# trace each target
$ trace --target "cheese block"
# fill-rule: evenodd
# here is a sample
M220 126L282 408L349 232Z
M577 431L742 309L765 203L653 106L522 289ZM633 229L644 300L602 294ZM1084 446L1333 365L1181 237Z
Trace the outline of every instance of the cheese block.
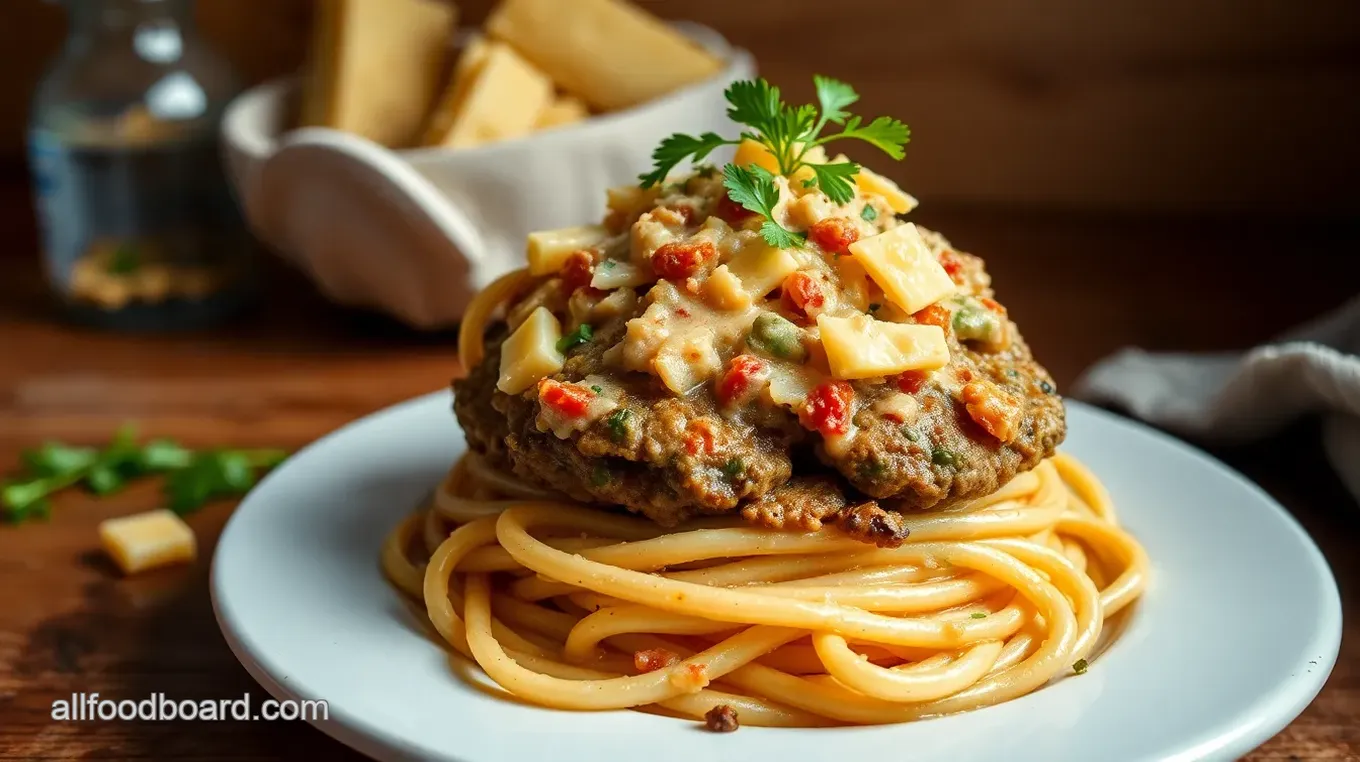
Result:
M428 146L439 146L452 128L455 117L461 110L472 84L485 62L489 46L483 35L476 35L467 41L458 57L446 86L429 118L421 144Z
M580 99L570 95L563 95L558 97L543 110L539 115L534 128L538 130L548 129L578 122L587 118L589 114L586 104Z
M483 57L472 74L466 92L454 113L448 132L436 144L451 148L466 148L524 135L532 131L540 114L553 99L553 85L549 79L508 45L494 41L487 43Z
M643 103L672 91L717 75L723 62L652 15L623 0L504 0L486 22L489 35L512 44L563 88L599 110L618 110Z
M893 181L866 168L862 167L855 177L856 185L861 193L877 195L883 197L893 211L900 214L910 212L918 206L918 201L912 196L904 191Z
M891 323L876 320L866 314L842 318L819 315L817 322L829 367L834 377L847 380L884 377L912 370L932 370L945 366L949 360L948 346L943 331L939 326Z
M720 310L744 310L752 305L752 296L744 287L743 282L732 273L728 265L719 265L703 283L704 297L709 304Z
M448 48L455 22L454 6L435 0L319 0L314 28L308 76L303 91L300 125L327 127L356 134L388 147L405 147L416 143L446 67Z
M556 348L561 336L561 330L558 321L546 307L539 306L530 315L503 344L497 388L508 394L518 394L535 385L538 381L559 371L564 363L563 354Z
M777 159L762 143L746 137L739 143L733 158L733 163L740 167L746 167L752 164L760 166L773 174L779 174L779 167ZM804 162L811 164L827 164L827 156L822 146L813 146L803 158ZM813 176L812 170L804 167L796 171L791 179L800 182ZM801 150L801 144L795 144L795 151Z
M100 523L98 530L103 548L125 574L133 574L146 570L167 565L192 561L196 556L196 540L192 529L175 513L162 509L120 518L109 519Z
M602 225L587 225L541 231L530 233L527 240L527 258L531 275L542 276L557 273L563 266L568 256L575 251L597 245L604 240L608 233Z
M758 299L763 297L779 286L787 276L798 269L799 265L795 258L787 251L770 246L762 241L757 241L749 245L734 256L727 264L727 268L741 283L746 292L753 298Z
M923 241L915 225L908 223L874 236L851 243L849 250L883 291L888 299L909 313L914 313L955 292L955 284Z

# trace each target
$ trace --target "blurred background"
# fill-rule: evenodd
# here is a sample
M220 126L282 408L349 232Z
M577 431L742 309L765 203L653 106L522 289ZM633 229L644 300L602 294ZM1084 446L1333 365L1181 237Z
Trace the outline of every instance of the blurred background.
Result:
M814 0L642 0L639 4L663 18L685 18L711 26L756 55L762 73L797 98L810 98L810 76L816 71L853 82L863 95L863 112L899 115L913 127L914 143L897 179L930 204L958 203L1101 212L1329 216L1356 215L1360 206L1360 5L1350 0L1032 0L1021 4L986 0L845 0L832 4ZM303 61L312 16L310 0L202 0L197 7L202 31L251 83L296 70ZM0 161L20 162L30 90L65 35L61 6L34 0L6 0L0 25ZM480 23L494 4L492 0L460 1L460 26Z

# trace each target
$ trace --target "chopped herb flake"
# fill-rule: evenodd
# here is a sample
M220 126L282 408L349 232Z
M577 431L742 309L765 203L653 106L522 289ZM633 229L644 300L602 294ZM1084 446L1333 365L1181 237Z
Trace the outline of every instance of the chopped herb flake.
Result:
M632 415L630 410L626 409L620 409L613 412L606 420L606 424L610 430L610 435L612 440L617 443L624 441L627 437L629 427L629 423Z
M974 612L970 615L972 619L985 619L988 615L983 612Z
M607 468L602 465L596 465L592 471L590 479L593 486L600 487L608 484L611 480L611 475Z
M561 337L558 341L556 347L558 351L564 354L579 346L589 343L593 336L593 328L588 324L583 323L570 333Z
M131 243L123 243L115 249L107 265L107 271L112 274L129 274L138 270L142 263L142 258L137 248Z
M932 453L932 463L942 466L951 467L956 466L958 458L952 451L944 448L935 448Z
M1040 390L1047 394L1051 394L1054 391L1053 386L1046 381L1040 381Z
M744 462L739 458L730 458L722 467L723 473L730 478L735 478L744 472Z
M590 388L594 393L598 395L603 393L603 387L596 385L592 385Z
M1088 668L1088 662L1084 659L1078 659L1073 665L1073 672L1078 675L1085 674Z
M866 204L861 213L862 219L866 221L875 221L878 215L876 209L870 205Z

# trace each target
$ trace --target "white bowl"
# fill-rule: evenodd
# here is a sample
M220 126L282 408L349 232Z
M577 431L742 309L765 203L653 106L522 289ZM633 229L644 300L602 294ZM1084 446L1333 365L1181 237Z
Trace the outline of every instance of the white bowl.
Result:
M732 81L754 77L756 65L748 52L730 47L715 31L685 23L683 31L722 57L728 65L715 77L637 107L526 137L472 149L452 150L433 148L392 151L357 136L322 128L288 130L298 91L296 79L270 82L246 92L230 105L224 119L223 141L229 175L253 233L311 276L326 295L340 303L379 309L419 328L442 328L458 321L471 297L498 276L523 264L524 237L531 231L594 222L602 216L605 189L631 183L651 166L650 154L660 140L673 132L733 131L722 92Z

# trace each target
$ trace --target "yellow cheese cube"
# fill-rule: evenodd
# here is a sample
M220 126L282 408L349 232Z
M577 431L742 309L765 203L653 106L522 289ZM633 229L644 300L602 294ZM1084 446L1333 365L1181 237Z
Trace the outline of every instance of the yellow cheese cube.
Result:
M704 282L703 286L705 299L717 309L730 311L737 310L743 310L751 306L752 297L744 288L741 280L731 273L728 265L719 265Z
M728 270L740 280L745 291L753 298L760 299L780 285L787 276L798 269L798 262L789 252L767 245L762 240L749 245L733 257L727 264Z
M742 140L738 146L734 155L733 164L743 168L753 164L761 167L774 174L778 174L779 170L778 162L774 155L768 151L764 145L753 139L748 138Z
M933 370L946 365L949 360L948 346L942 329L934 325L901 324L878 321L867 315L839 318L821 315L817 321L830 370L836 378L845 380L883 377L911 370Z
M553 99L553 85L549 79L508 45L490 41L455 114L447 134L437 144L452 148L470 147L524 135L532 131L540 114Z
M436 96L439 81L445 70L448 44L455 23L455 10L450 4L429 0L322 0L318 5L310 56L310 75L304 83L300 125L328 127L360 135L388 147L406 147L420 137L420 129Z
M746 167L752 164L760 166L773 174L779 174L778 161L772 153L759 142L748 138L741 141L734 154L733 163L740 167ZM809 164L827 164L827 156L822 146L813 146L802 159ZM812 177L812 170L805 168L800 168L791 179L800 181ZM794 151L801 150L801 144L795 144Z
M462 110L473 83L479 75L487 57L489 43L479 34L467 41L457 59L448 83L428 121L422 141L423 146L437 146L442 144L452 128L456 117Z
M530 274L537 276L554 274L561 269L569 255L575 251L597 245L608 235L607 230L601 225L584 225L565 228L533 232L529 234L527 241L527 256Z
M564 356L556 349L562 333L558 321L547 308L539 306L503 344L500 362L500 373L497 387L503 392L514 395L529 389L542 379L559 371L564 363Z
M698 45L641 8L621 0L503 0L485 24L490 35L514 45L564 89L603 111L632 107L717 74L723 63Z
M878 195L883 197L893 211L900 214L909 212L918 206L918 201L911 195L901 190L899 186L891 180L866 168L862 167L855 177L856 184L861 193Z
M105 520L99 526L98 530L104 549L125 574L134 574L145 570L173 564L193 561L196 556L196 540L192 529L175 513L162 509L124 517Z
M908 223L851 244L849 250L883 291L888 299L909 313L914 313L955 292L955 284L923 241L915 225Z
M584 120L589 116L586 104L578 98L568 95L558 97L541 112L535 125L535 129L542 130L566 125Z

